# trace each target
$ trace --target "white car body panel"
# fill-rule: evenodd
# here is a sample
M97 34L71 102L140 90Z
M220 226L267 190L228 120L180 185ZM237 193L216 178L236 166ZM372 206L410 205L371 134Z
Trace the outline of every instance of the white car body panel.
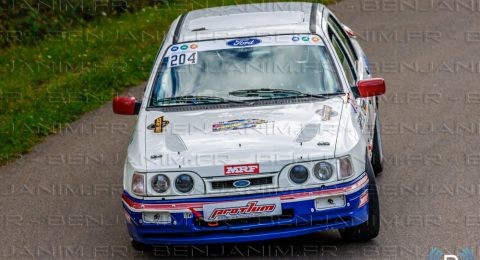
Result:
M217 7L193 11L189 12L179 29L183 32L179 36L179 42L185 42L198 41L210 39L233 38L254 36L305 33L310 33L309 29L309 25L312 7L312 3L298 2L293 3L280 3L258 4L243 5L240 7L231 6ZM298 15L292 14L302 12L303 18L299 21ZM251 13L259 14L255 19L251 20ZM321 12L323 5L319 5L318 12ZM201 22L196 26L195 21ZM197 30L200 28L205 28L205 30ZM289 11L289 14L284 13Z
M148 113L146 122L152 122L160 116L165 115L170 124L162 134L158 134L151 131L146 131L146 158L156 154L162 154L164 158L156 160L147 160L147 171L165 171L181 169L195 171L203 177L224 176L223 165L229 165L246 164L255 162L260 163L261 172L276 172L293 159L324 158L328 156L333 156L343 102L342 98L335 98L322 102L235 108L219 110L208 110L187 112L167 113L153 111ZM237 119L258 119L267 121L267 123L258 125L254 128L213 132L212 125L219 122ZM331 106L334 114L329 121L321 121L321 115L317 112L325 105ZM318 146L317 142L330 142L328 146ZM285 159L277 159L271 157L276 154ZM296 139L304 137L303 143Z
M324 100L320 99L310 102L289 104L173 112L165 112L157 110L146 110L155 77L163 57L169 48L176 43L243 37L257 37L263 35L294 34L309 34L313 28L316 34L325 40L326 20L330 12L321 5L313 12L311 3L277 3L247 5L247 11L228 7L213 8L189 12L186 18L178 17L173 23L158 54L149 79L136 125L129 144L124 173L124 189L133 197L147 199L169 198L163 195L154 194L148 187L147 197L134 194L131 189L132 176L134 172L153 174L159 172L176 175L180 172L190 172L203 181L198 185L207 185L199 189L201 194L191 194L181 195L182 198L213 196L225 196L236 193L234 191L217 194L211 193L207 183L209 178L242 178L225 176L224 166L259 163L261 174L278 174L288 165L293 163L335 158L351 155L355 176L341 182L349 181L365 171L365 151L372 140L373 132L369 125L374 125L376 106L375 98L361 99L353 99L345 75L340 75L341 83L346 95ZM260 119L268 122L253 128L216 132L212 131L212 125L219 122L242 119ZM363 51L354 39L353 44L359 57L358 68L359 79L370 79ZM155 133L147 127L161 116L170 122L163 133ZM330 106L333 112L329 120L322 121L319 112L325 105ZM281 176L277 176L275 185L267 190L283 190L277 186L281 181ZM334 58L335 67L339 73L343 71L338 59ZM262 192L266 190L243 190L243 194ZM249 19L252 15L259 17L250 22L241 23L243 19ZM326 47L334 54L332 45L326 41ZM366 101L369 105L365 111L362 106ZM316 16L316 23L311 23L312 16ZM219 25L219 19L226 21ZM338 181L327 184L333 186ZM268 132L273 129L279 129L278 131ZM286 16L279 16L280 12Z
M231 30L232 28L241 29L263 26L279 26L302 23L304 22L304 12L296 11L279 11L277 12L264 12L238 13L223 15L202 17L193 19L190 20L187 28L191 31L203 30L208 28L210 30ZM282 17L282 20L278 21L277 17Z

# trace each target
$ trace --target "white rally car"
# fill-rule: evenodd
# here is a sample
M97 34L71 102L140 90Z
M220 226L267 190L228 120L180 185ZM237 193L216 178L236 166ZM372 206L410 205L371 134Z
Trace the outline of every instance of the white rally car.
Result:
M192 11L182 15L174 21L159 51L142 101L138 101L133 97L118 97L113 100L114 113L139 115L132 135L124 168L124 190L122 197L129 232L136 247L158 244L197 244L239 242L287 237L338 228L343 239L350 241L368 240L376 237L379 231L379 204L374 175L382 170L382 152L376 96L385 93L384 79L371 78L366 57L350 29L340 23L326 7L320 4L296 2L228 6Z

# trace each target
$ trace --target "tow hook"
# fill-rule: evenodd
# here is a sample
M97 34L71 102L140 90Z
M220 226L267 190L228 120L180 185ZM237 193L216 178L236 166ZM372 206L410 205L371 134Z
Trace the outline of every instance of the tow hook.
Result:
M189 207L191 208L188 208L195 216L196 217L200 219L203 219L203 215L200 212L196 211L193 207ZM220 224L217 222L207 222L207 225L210 227L216 227Z

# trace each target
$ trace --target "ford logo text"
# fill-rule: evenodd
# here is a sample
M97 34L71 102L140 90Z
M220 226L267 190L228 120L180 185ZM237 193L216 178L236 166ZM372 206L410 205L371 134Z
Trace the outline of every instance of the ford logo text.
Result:
M227 42L227 45L236 47L247 46L251 46L256 45L261 43L261 40L259 39L252 38L248 39L240 39L232 40Z

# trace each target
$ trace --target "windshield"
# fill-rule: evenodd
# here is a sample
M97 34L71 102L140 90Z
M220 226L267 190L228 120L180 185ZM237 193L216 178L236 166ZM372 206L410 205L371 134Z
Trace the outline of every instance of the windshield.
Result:
M284 36L249 38L211 41L174 45L170 47L163 58L159 71L155 80L149 106L191 105L198 104L225 102L236 102L266 99L332 94L337 94L343 92L329 54L320 37L312 35L286 35Z

